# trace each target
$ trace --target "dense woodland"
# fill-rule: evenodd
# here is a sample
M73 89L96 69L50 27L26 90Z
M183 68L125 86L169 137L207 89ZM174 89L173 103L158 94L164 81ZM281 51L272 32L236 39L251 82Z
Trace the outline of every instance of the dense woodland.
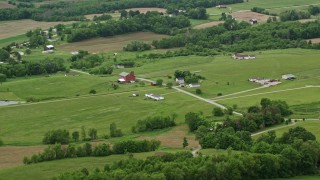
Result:
M179 33L179 29L185 28L190 26L190 22L188 18L184 16L178 16L174 17L164 16L157 12L149 12L145 14L140 14L139 11L131 16L117 21L115 20L110 20L103 22L92 23L78 24L74 24L73 29L67 29L63 32L68 35L68 42L74 42L92 38L97 37L104 37L111 36L119 34L123 34L131 32L144 31L150 31L161 34L175 34Z
M201 52L205 49L216 49L221 51L236 52L251 51L271 49L302 48L311 48L320 49L320 44L312 44L304 39L308 39L320 37L320 23L318 22L301 23L297 22L273 22L262 24L258 26L252 26L245 22L239 22L229 17L224 24L214 27L201 30L193 30L186 34L179 34L173 37L165 38L161 40L153 41L153 46L160 48L191 47L188 49L193 49Z
M85 1L61 1L53 3L41 5L39 8L35 8L32 3L34 1L19 3L20 4L19 8L15 9L0 9L0 20L32 19L39 21L66 21L75 20L77 21L85 19L83 15L90 14L112 12L118 10L130 8L153 7L167 8L171 11L182 9L186 10L190 9L194 9L200 7L212 7L221 4L227 4L240 3L244 0L205 0L207 1L199 0L87 0Z
M229 147L227 155L203 156L194 157L190 152L184 152L173 154L167 154L160 156L149 157L145 160L139 160L131 157L126 160L122 160L111 165L105 165L104 170L97 169L90 173L85 169L78 171L65 173L56 178L60 180L73 179L165 179L173 180L178 179L220 179L224 180L257 179L284 178L300 175L311 174L315 174L319 166L320 154L320 146L311 133L300 127L297 127L277 138L275 133L271 132L261 137L253 143L253 154L249 151L245 152L235 152Z

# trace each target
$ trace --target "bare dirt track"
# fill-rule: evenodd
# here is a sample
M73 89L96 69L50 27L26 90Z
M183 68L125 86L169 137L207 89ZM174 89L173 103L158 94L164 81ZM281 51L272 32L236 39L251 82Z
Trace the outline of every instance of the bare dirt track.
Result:
M149 11L156 11L162 13L166 13L166 9L160 8L132 8L128 9L125 10L129 11L132 10L133 11L137 11L137 10L141 12L139 13L145 13Z
M235 12L231 14L233 18L234 17L237 20L247 21L247 22L251 19L257 19L259 24L259 22L266 22L270 16L263 14L258 13L249 11L238 11L240 12Z
M0 2L0 9L7 8L17 8L13 5L9 4L5 2Z
M155 136L141 136L137 139L145 139L149 140L154 139L161 141L161 146L164 146L176 148L182 148L183 139L185 136L188 140L189 146L187 147L198 147L199 145L199 144L195 139L194 135L192 135L188 134L188 127L185 125L181 125L183 126L179 126L175 127L168 132Z
M0 147L0 169L3 169L12 167L16 166L21 165L23 164L23 160L24 156L30 157L34 154L36 154L42 151L46 146L26 146L22 147L18 146L7 146L3 147Z
M86 50L92 53L103 52L108 52L122 50L124 46L125 46L132 41L136 41L151 42L152 40L156 40L164 38L169 36L157 34L149 32L135 32L137 33L132 33L120 35L115 36L106 38L97 38L83 41L79 42L65 44L58 47L60 49L67 51L71 51Z
M308 39L307 41L311 40L312 43L320 43L320 38L315 38L313 39Z
M201 29L211 27L216 26L220 24L224 23L224 21L212 21L214 22L210 22L194 26L193 28L196 29Z
M317 20L315 19L301 19L297 21L300 21L298 22L304 23L313 22Z
M32 20L16 20L14 21L6 21L0 22L0 39L3 39L18 35L25 34L27 31L37 29L35 28L40 28L45 29L53 26L59 24L69 24L73 22L40 22Z

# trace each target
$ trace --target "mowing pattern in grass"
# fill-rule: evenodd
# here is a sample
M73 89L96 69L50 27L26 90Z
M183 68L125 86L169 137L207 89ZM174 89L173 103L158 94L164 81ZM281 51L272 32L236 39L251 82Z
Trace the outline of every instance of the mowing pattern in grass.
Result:
M109 134L109 125L113 122L126 134L131 134L131 128L138 120L143 119L149 116L160 115L169 115L174 112L178 114L177 124L184 122L184 116L187 112L194 111L202 111L206 114L210 114L212 107L206 103L184 95L184 94L177 93L173 90L154 88L156 89L149 92L157 94L164 94L165 100L160 102L151 100L145 100L144 97L130 97L130 93L119 94L100 96L95 96L84 98L29 104L18 106L0 107L0 112L1 116L0 121L1 130L0 135L6 144L17 145L25 145L40 144L43 136L48 130L62 128L67 129L71 131L80 129L82 125L88 128L97 128L100 136L104 134ZM142 96L145 93L141 92Z
M60 49L67 51L71 51L86 50L93 53L99 52L103 52L120 51L128 44L132 41L142 41L148 43L152 42L152 40L156 40L161 39L169 36L163 35L161 35L149 32L138 32L134 33L131 33L122 35L118 35L113 37L103 38L98 38L74 43L70 43L59 46Z

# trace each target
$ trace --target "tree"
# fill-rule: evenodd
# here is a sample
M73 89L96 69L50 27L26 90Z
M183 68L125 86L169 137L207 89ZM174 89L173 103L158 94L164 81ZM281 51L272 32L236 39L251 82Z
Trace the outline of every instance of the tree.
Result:
M90 128L89 131L89 133L88 133L90 137L91 140L93 140L97 139L97 129L94 128Z
M76 143L79 139L79 132L78 131L74 131L72 134L72 138Z
M188 142L187 138L185 136L183 139L183 148L187 147L189 145Z
M81 129L81 134L82 140L86 140L86 131L84 126L82 126Z
M215 107L213 110L213 115L215 116L219 116L217 117L221 116L224 116L224 113L222 109L218 107Z
M157 86L162 86L163 84L163 80L162 79L158 79L156 82Z
M4 144L1 138L0 139L0 146L4 146L2 145Z
M96 90L93 89L88 92L91 94L96 94L97 93Z
M26 49L25 52L27 55L31 54L32 51L30 49Z
M168 84L167 82L167 86L170 90L172 88L173 84L174 83L170 82Z
M46 133L45 134L43 139L43 143L46 144L56 144L54 143L68 144L69 142L69 131L60 129L56 130L53 130L49 131Z
M204 119L199 113L190 112L185 115L185 121L188 125L189 126L189 130L192 132L197 130L199 126L207 124L206 123Z
M196 94L202 94L202 90L200 89L196 89Z
M1 49L0 50L0 61L7 61L8 60L10 56L9 52L5 51L7 50Z
M0 82L1 84L6 81L7 77L5 74L1 74L0 72Z
M110 137L119 137L123 136L123 134L121 130L119 128L118 130L115 123L111 123L110 126Z

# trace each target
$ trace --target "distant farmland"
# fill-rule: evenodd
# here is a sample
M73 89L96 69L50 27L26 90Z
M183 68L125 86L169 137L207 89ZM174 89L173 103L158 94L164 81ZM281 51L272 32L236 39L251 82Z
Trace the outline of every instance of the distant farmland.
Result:
M125 46L132 41L136 41L151 42L152 40L156 40L168 37L167 35L161 35L149 32L135 32L137 33L132 33L105 38L97 38L83 41L74 43L65 44L60 46L60 49L68 51L71 51L86 50L92 53L103 52L108 52L122 50L124 46Z
M39 28L45 29L53 26L59 24L69 24L73 22L40 22L32 20L16 20L14 21L6 21L0 22L0 39L3 39L18 35L25 34L27 31Z

